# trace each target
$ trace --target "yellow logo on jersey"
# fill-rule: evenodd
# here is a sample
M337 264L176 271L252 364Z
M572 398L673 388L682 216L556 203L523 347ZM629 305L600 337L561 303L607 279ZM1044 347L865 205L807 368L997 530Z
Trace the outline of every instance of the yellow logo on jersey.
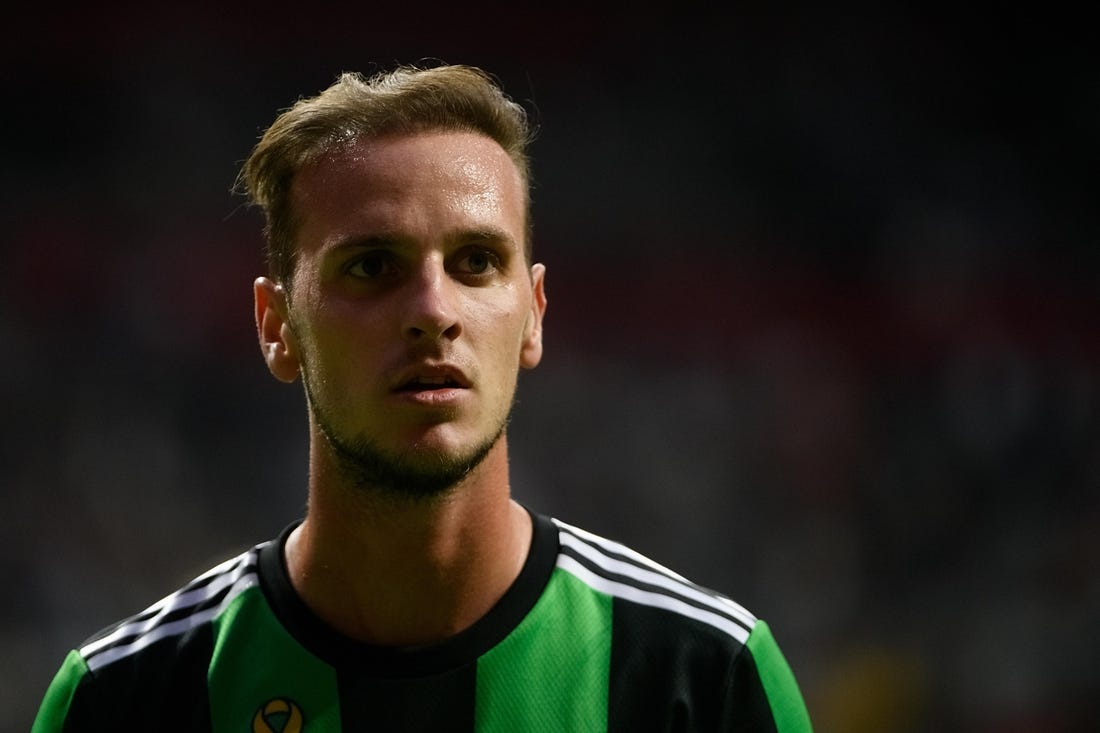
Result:
M252 722L252 733L301 733L303 729L303 716L299 707L291 700L284 698L276 698L267 702L257 710Z

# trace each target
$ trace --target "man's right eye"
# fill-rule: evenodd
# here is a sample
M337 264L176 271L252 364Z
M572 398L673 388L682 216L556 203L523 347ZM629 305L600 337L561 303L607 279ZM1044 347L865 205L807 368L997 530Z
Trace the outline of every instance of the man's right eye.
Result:
M384 252L371 252L363 255L351 261L345 268L346 273L355 277L372 279L384 276L392 271L394 266L390 258Z

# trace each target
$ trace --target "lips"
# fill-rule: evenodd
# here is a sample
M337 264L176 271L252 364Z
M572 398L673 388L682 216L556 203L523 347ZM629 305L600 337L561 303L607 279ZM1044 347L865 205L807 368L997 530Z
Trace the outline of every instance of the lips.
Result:
M444 364L440 365L420 365L403 371L395 382L394 391L401 392L418 392L436 390L459 389L466 389L471 386L471 382L460 369L452 365Z

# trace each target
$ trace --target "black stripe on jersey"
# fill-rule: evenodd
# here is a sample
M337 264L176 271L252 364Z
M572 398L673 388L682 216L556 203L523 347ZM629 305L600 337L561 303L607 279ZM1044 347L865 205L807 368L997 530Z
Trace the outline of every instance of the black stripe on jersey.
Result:
M124 657L92 674L85 675L76 689L66 716L63 733L150 731L161 733L208 733L212 730L207 675L213 648L213 628L208 624L194 628L182 637L162 639L142 649L140 653Z
M238 557L236 561L215 573L207 573L138 614L122 621L97 634L84 643L81 648L87 662L94 664L93 660L114 649L130 645L166 626L216 607L221 604L239 580L256 573L257 552L253 550ZM200 593L215 581L229 577L236 576L233 582L226 582L224 587L217 590L211 595L202 595L185 605L174 608L173 603L190 594ZM106 639L111 639L109 643L101 644ZM116 638L110 637L122 633Z
M476 667L476 661L454 669L420 677L388 678L361 675L354 668L340 670L338 678L341 723L344 731L369 731L375 733L469 733L475 730L475 712L477 696Z
M614 602L607 733L640 733L672 731L757 731L775 733L775 723L749 650L704 622L680 617L677 623L671 624L669 615L661 610L616 598Z

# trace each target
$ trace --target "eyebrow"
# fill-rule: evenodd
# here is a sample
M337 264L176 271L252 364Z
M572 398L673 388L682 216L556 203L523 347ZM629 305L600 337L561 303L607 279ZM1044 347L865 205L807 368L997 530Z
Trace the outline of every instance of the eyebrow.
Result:
M356 248L366 249L399 247L404 245L408 242L408 238L397 234L374 234L365 236L353 236L338 240L324 248L330 251L335 251Z
M484 241L499 242L514 245L518 247L519 243L507 232L499 228L490 226L462 230L447 238L453 242L462 243Z
M336 241L324 249L335 251L349 249L381 249L410 247L414 245L414 238L397 232L390 233L383 232L362 236L353 236ZM446 235L447 245L460 246L464 244L482 242L495 242L507 244L519 248L521 244L505 230L492 226L486 226L457 230Z

